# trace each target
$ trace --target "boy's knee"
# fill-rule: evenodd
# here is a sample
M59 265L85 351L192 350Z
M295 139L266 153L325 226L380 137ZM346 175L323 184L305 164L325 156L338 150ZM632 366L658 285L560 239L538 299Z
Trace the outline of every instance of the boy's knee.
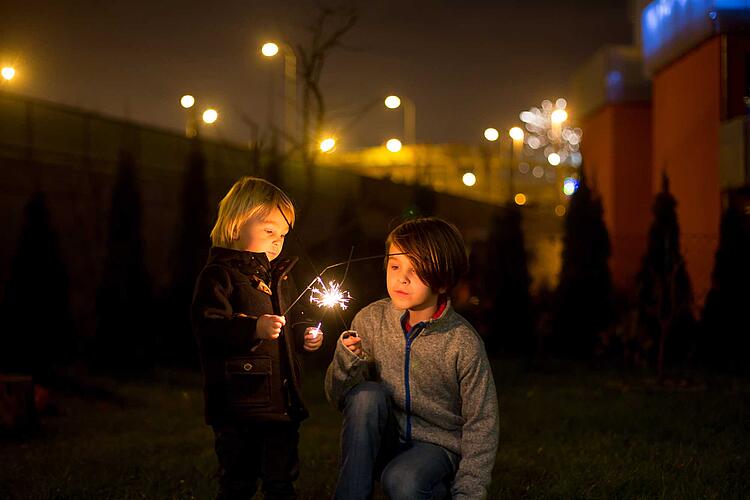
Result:
M346 397L345 409L345 413L350 414L363 414L367 415L381 412L387 410L387 396L381 384L369 381L365 381L360 383L350 390Z
M416 484L413 476L408 471L403 468L386 468L382 474L381 481L383 491L388 498L392 500L403 500L419 498L423 498L423 495L418 484Z

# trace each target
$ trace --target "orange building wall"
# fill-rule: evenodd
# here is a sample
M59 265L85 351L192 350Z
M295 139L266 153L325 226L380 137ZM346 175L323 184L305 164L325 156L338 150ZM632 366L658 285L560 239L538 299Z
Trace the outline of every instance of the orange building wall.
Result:
M635 104L613 104L605 106L583 120L584 139L582 149L589 180L601 196L604 208L604 215L612 246L612 256L610 263L614 284L620 289L631 290L645 250L647 232L650 221L650 210L652 194L651 181L652 177L651 160L651 109L648 103Z
M719 130L722 113L721 62L722 36L717 36L703 43L654 75L653 80L653 191L658 191L661 186L660 178L663 169L668 173L671 190L677 200L677 214L682 233L682 247L698 304L702 303L708 288L718 236L720 209L719 162Z

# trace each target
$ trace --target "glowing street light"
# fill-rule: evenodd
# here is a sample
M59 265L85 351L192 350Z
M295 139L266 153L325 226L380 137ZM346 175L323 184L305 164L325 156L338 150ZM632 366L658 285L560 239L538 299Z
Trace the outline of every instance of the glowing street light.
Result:
M386 146L387 150L393 153L396 153L402 150L402 144L400 140L395 138L391 138L393 139L389 139L386 143Z
M474 173L470 172L467 172L463 174L462 179L463 184L469 187L475 186L476 182L476 177Z
M579 186L579 182L576 178L569 177L564 180L563 187L563 193L568 196L573 195L577 190Z
M215 109L211 108L207 108L203 113L202 116L202 120L207 124L212 124L216 122L218 118L218 113Z
M524 138L524 133L522 129L520 127L514 126L509 131L509 135L515 142L522 141Z
M186 94L185 96L184 94L180 100L180 103L183 108L188 109L192 107L195 103L195 99L192 95Z
M416 109L413 101L405 96L390 95L385 98L384 103L387 108L392 109L396 109L402 106L403 112L403 131L402 131L404 139L407 144L416 144Z
M286 136L292 140L286 143L289 151L292 147L292 143L297 136L296 118L297 84L296 56L293 48L286 44L280 45L274 42L267 42L262 45L261 50L262 55L269 58L274 57L279 54L283 47L284 65L284 123Z
M401 104L401 100L398 96L394 95L390 95L385 98L384 103L387 108L392 109L397 109Z
M498 130L494 128L487 128L484 132L484 136L488 141L493 142L497 140L498 140L499 136L500 135Z
M335 147L336 143L335 139L330 137L326 138L321 141L319 146L321 151L325 153L327 153L332 152Z
M550 118L551 122L555 124L560 124L566 121L568 117L568 113L563 109L556 109L551 113Z
M0 74L4 80L9 81L13 79L15 75L16 72L14 68L9 66L5 66L7 67L3 67L0 71Z
M266 42L268 43L263 44L261 48L261 53L266 57L272 57L278 54L279 50L279 46L275 43L271 42Z

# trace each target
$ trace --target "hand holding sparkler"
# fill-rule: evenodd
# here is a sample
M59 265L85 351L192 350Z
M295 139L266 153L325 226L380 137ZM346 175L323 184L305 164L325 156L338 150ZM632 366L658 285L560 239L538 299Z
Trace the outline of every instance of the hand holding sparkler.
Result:
M304 349L311 352L316 350L320 348L322 344L324 333L320 329L322 322L320 322L314 327L309 327L305 330L304 341L303 345Z
M351 352L359 357L362 357L363 351L361 344L362 339L358 336L356 331L352 330L348 330L342 333L341 340L342 344L350 350Z
M286 324L286 320L283 316L279 316L266 314L259 317L256 322L256 337L261 340L274 340L278 338L281 332L282 327Z

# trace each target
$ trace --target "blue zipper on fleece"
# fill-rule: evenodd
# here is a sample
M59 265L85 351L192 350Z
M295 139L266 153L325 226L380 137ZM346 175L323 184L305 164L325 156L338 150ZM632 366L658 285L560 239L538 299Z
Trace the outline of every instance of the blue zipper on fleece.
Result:
M405 313L401 321L402 328L404 332L406 343L405 347L404 366L405 400L406 422L406 441L410 442L412 438L411 435L412 428L411 421L411 411L410 388L409 375L410 359L411 345L416 338L426 326L426 322L420 322L413 326L408 333L406 329L406 325L407 313Z

